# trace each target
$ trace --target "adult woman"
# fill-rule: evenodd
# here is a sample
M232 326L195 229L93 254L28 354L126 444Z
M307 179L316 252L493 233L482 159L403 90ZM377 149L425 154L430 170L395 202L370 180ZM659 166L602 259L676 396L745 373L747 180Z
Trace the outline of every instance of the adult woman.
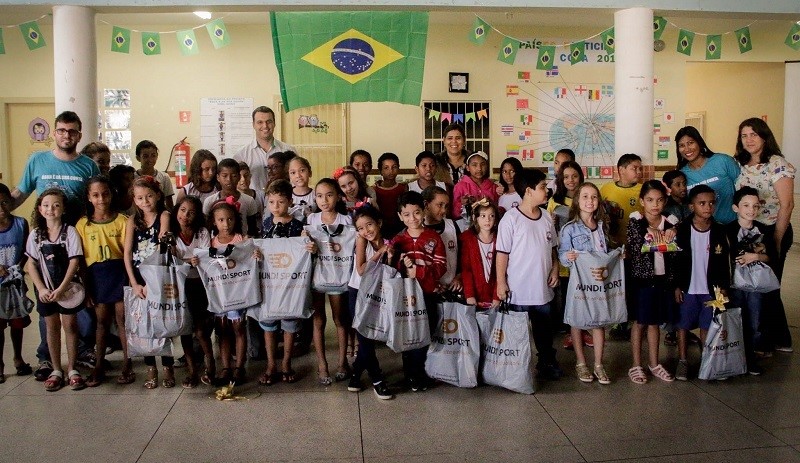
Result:
M772 233L777 247L778 259L773 265L776 275L781 279L786 258L786 254L793 241L793 235L790 219L794 205L793 196L795 169L784 157L769 126L761 118L750 118L740 123L735 158L743 166L735 187L750 186L758 190L761 205L761 209L756 219L769 227L764 233ZM792 340L779 290L777 292L776 309L768 313L764 312L768 319L761 322L766 324L769 335L777 350L791 353Z
M716 203L714 218L719 222L726 224L736 219L736 215L732 209L732 200L735 189L735 183L740 173L740 167L732 157L726 154L713 152L708 147L696 128L689 125L680 129L675 136L678 154L677 169L682 171L687 177L687 186L688 190L699 184L706 184L716 192Z
M466 137L463 125L457 124L451 124L445 127L443 141L445 150L436 155L437 165L436 180L445 182L450 185L456 184L464 174L466 170L466 165L467 151L465 148Z

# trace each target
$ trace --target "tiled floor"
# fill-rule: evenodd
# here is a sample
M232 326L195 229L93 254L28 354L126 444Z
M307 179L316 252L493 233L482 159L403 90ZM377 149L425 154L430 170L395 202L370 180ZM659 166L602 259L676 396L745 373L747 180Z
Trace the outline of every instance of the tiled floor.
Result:
M764 361L766 375L710 383L694 379L689 382L633 384L625 377L630 357L628 343L610 342L605 365L614 382L609 386L580 383L571 375L556 382L538 384L537 394L528 397L489 386L465 391L444 384L420 395L398 390L394 401L379 401L370 390L358 394L348 393L343 382L324 389L316 384L314 361L310 354L296 360L294 366L303 378L297 383L260 387L253 380L237 392L247 399L236 402L215 401L212 388L144 390L144 366L137 361L139 381L127 387L110 383L94 389L48 393L31 377L10 376L0 387L0 461L112 461L116 462L273 461L379 462L531 461L778 462L800 462L800 354L778 354ZM800 289L792 284L800 275L800 247L794 248L788 261L784 297L795 339L800 338ZM400 381L400 357L384 348L378 354L393 383ZM32 363L38 333L33 327L26 329L25 359ZM559 350L559 358L568 374L575 364L572 353ZM674 367L675 348L661 351L670 368ZM247 368L254 379L264 365L257 361ZM9 344L6 348L6 373L12 372ZM699 349L693 348L693 364L699 363ZM119 353L110 358L119 367ZM185 372L178 370L179 382Z

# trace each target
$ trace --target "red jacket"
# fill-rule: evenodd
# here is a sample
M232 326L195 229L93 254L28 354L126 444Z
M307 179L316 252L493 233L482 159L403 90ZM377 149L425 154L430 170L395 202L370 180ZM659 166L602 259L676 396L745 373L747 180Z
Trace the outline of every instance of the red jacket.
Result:
M425 228L417 239L412 238L406 228L392 239L392 245L395 250L394 265L405 278L407 269L400 257L404 253L417 264L416 278L425 294L432 294L436 292L440 279L447 269L445 247L439 234L434 230Z
M496 291L497 284L496 279L496 267L494 261L496 237L492 247L492 251L493 255L489 281L487 282L485 277L480 247L478 241L478 237L471 228L462 234L460 244L462 278L465 298L475 297L478 303L490 303L497 298Z

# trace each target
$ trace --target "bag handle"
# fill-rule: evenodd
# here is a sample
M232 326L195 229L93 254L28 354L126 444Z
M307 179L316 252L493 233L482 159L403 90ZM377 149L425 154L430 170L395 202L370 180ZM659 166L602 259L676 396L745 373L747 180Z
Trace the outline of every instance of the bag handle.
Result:
M214 258L229 257L233 251L235 247L233 244L229 244L221 251L219 251L218 248L212 247L209 248L209 257Z

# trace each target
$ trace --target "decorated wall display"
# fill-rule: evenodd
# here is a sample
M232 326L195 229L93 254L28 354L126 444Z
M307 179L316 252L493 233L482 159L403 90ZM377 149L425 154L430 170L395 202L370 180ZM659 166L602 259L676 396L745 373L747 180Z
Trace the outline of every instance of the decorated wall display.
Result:
M232 157L238 149L252 141L253 136L252 113L254 107L252 98L236 97L210 97L201 99L200 106L200 139L201 148L209 150L219 158Z
M133 165L132 155L133 139L130 129L131 115L131 94L129 89L102 89L100 101L102 105L98 112L98 134L99 140L106 144L111 152L111 166L120 164Z
M36 117L29 122L28 133L30 137L30 142L32 145L41 143L49 148L54 140L51 136L51 128L49 123L42 117Z

